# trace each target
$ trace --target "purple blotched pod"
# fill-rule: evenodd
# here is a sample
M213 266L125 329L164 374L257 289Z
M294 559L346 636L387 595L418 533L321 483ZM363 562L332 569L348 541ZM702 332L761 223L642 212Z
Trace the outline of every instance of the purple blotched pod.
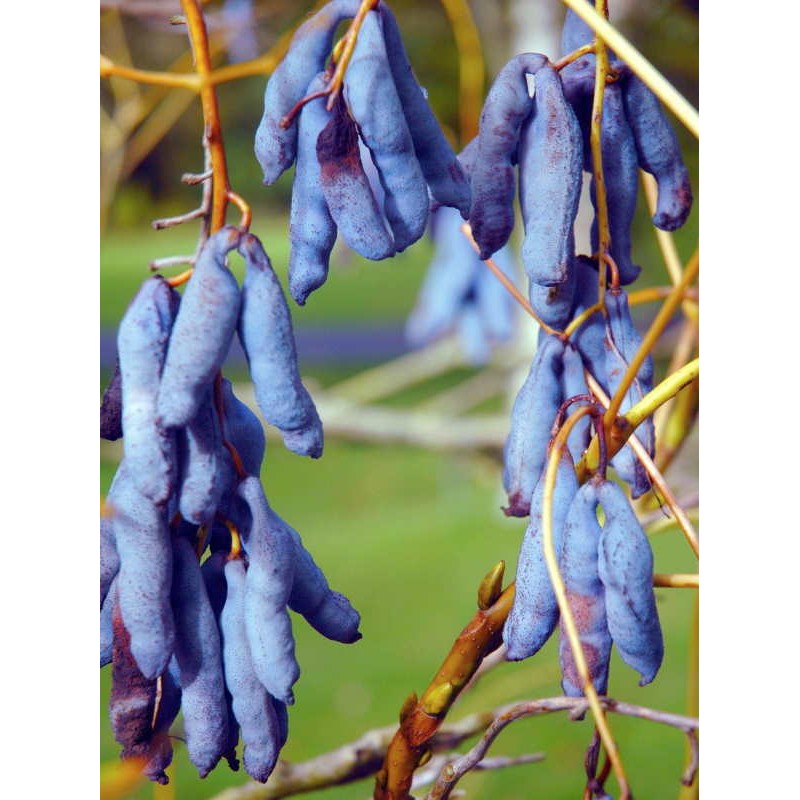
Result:
M562 389L563 400L589 393L584 371L584 366L579 352L574 345L568 343L565 348L563 358ZM583 453L588 446L591 438L591 424L589 416L584 416L578 421L568 437L568 447L572 458L576 462L580 459ZM568 407L567 418L577 412L587 402L577 402Z
M316 74L324 70L326 61L331 52L334 34L339 23L346 19L354 17L360 7L360 0L332 0L298 28L291 41L286 55L275 69L267 83L264 100L264 112L255 135L255 154L264 174L264 183L270 186L295 161L298 132L294 123L283 129L279 122L306 94L307 88Z
M246 354L258 404L266 421L280 429L286 448L298 454L318 458L323 452L323 428L314 403L300 379L290 313L281 287L260 241L253 234L244 234L238 249L246 262L246 273L242 289L242 306L238 329L240 341Z
M651 90L636 75L631 75L622 83L622 93L626 115L635 141L639 166L655 177L658 186L657 207L652 219L655 226L666 231L674 231L684 224L691 210L693 199L688 171L683 161L676 135L665 115L658 100Z
M386 3L378 6L382 20L386 51L395 85L408 125L417 158L434 200L442 205L458 209L464 220L468 218L471 198L469 181L440 127L423 91L416 80L403 43L396 19Z
M424 233L428 218L429 202L427 187L388 62L379 13L371 11L365 16L344 81L344 95L361 137L371 154L385 192L384 212L393 233L395 250L399 253L418 240Z
M122 387L122 422L125 456L130 468L130 474L139 490L155 503L165 503L174 488L177 472L174 435L158 423L158 398L170 335L175 320L179 297L163 278L156 276L146 280L121 319L117 339Z
M619 486L609 481L604 481L598 486L597 497L604 511L606 519L600 539L598 569L605 591L608 626L612 638L624 662L641 674L640 686L653 681L663 660L664 647L653 587L653 556L649 542L626 496Z
M355 123L348 112L342 96L337 99L327 124L320 133L316 145L317 158L319 163L321 188L329 209L338 229L347 245L365 258L379 260L394 255L394 242L387 228L361 161L361 155L358 144L358 133Z
M224 415L223 430L225 437L236 449L248 474L259 475L266 447L266 438L261 424L254 412L234 395L231 383L223 377L222 386L223 410Z
M204 525L212 521L222 495L229 489L234 478L234 472L223 446L219 421L213 402L213 388L209 387L197 413L180 433L182 470L180 489L179 509L183 518L197 525Z
M100 603L102 607L111 583L119 571L119 557L116 546L113 528L113 522L109 516L102 516L100 522Z
M578 207L582 185L583 145L579 123L563 92L559 75L552 67L544 66L536 74L532 113L522 126L519 143L519 195L525 234L522 250L523 265L531 282L544 286L550 286L565 283L573 260L574 246L573 228Z
M531 502L530 513L531 517L522 541L517 567L515 600L503 631L503 639L508 649L507 660L521 660L535 654L546 642L554 630L559 618L559 610L544 556L543 543L543 525L544 471L542 471ZM563 531L568 509L578 489L578 485L573 463L567 451L563 451L556 476L552 508L552 531L556 558L560 560L563 544Z
M241 233L233 226L226 226L209 237L198 256L192 276L186 287L169 342L158 399L158 413L163 427L183 427L193 418L227 355L236 327L241 301L238 283L226 264L227 253L238 245Z
M103 394L100 411L100 437L110 441L117 440L123 436L122 421L122 402L121 379L119 360L117 357L112 375Z
M297 164L293 181L289 224L290 252L288 271L289 289L295 301L300 305L304 305L309 295L327 280L330 255L336 240L337 230L324 196L320 190L321 172L316 150L318 137L327 124L330 116L325 108L325 97L311 101L302 108L298 123ZM320 91L326 83L321 73L316 76L308 87L309 94Z
M504 447L504 469L503 480L509 504L504 510L505 515L523 517L530 513L531 497L545 462L553 424L562 399L561 377L564 342L540 330L538 347L528 377L518 393L512 410L510 431Z
M233 712L240 726L243 745L243 760L245 769L250 776L261 783L265 782L274 769L281 746L280 726L269 694L257 676L252 663L245 619L247 586L245 563L239 558L227 562L224 568L227 587L227 594L220 618L226 686L231 695Z
M345 643L352 643L362 638L359 631L360 615L352 606L347 598L337 592L332 591L325 576L303 544L300 535L271 510L271 519L276 526L282 527L291 539L294 550L294 578L288 602L290 608L297 613L301 614L312 627L328 639Z
M595 481L589 481L578 490L568 511L564 529L563 546L559 566L569 606L572 612L591 679L597 692L603 696L607 691L609 665L612 641L608 629L605 610L604 589L598 574L598 549L601 530L597 517L598 502ZM566 633L562 618L561 623L559 652L562 675L562 689L567 696L576 697L583 696L583 686Z
M477 150L470 173L472 198L469 218L474 238L480 249L480 257L484 260L488 258L508 241L514 222L514 197L516 186L514 167L522 124L531 111L532 103L527 86L526 73L536 74L541 67L547 64L547 57L538 54L523 53L510 60L497 75L490 89L481 112Z
M253 666L260 682L271 695L288 704L295 702L291 688L299 676L300 669L295 657L295 646L287 606L292 589L295 553L291 537L283 527L275 524L261 484L257 477L247 477L239 484L238 495L246 502L252 516L252 524L246 531L242 531L243 545L249 560L246 583L245 612L247 635Z
M461 151L457 156L458 161L467 177L470 181L478 153L479 137L476 135Z
M176 623L175 654L182 693L182 704L188 754L201 777L205 777L215 766L228 748L228 721L218 628L206 591L199 564L192 544L180 535L173 539L174 570L172 592L172 605Z
M141 494L135 484L126 458L120 465L107 497L113 531L120 564L117 581L121 614L130 637L130 647L139 669L148 678L155 678L165 670L173 651L175 630L170 599L172 576L172 550L166 511Z
M611 396L615 394L628 367L639 348L642 340L632 321L625 291L614 292L610 290L606 295L606 304L608 315L605 340L608 391ZM619 474L631 487L632 497L637 498L651 489L651 483L647 472L629 445L625 445L612 459L612 463ZM642 364L620 407L620 413L625 413L648 392L653 388L653 360L649 355ZM651 416L637 427L635 434L652 458L655 454L655 427Z
M113 623L112 618L115 607L118 607L118 599L116 577L111 583L107 594L101 605L100 614L100 669L112 662L113 630Z
M144 772L151 780L161 783L167 783L167 777L164 771L171 761L172 749L166 729L152 723L158 700L158 679L145 677L138 668L130 648L130 641L118 606L114 605L112 615L113 636L112 655L112 684L109 705L109 715L115 739L122 746L121 759L140 758L145 761Z

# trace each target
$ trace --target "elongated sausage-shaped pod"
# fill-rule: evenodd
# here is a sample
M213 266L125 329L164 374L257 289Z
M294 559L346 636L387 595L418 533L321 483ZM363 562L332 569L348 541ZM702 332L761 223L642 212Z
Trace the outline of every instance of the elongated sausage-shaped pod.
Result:
M614 483L605 480L598 487L597 496L606 516L600 540L598 564L599 577L604 585L608 626L611 636L623 660L641 675L640 685L645 685L653 680L663 660L664 645L653 587L653 557L650 544L624 492Z
M471 180L471 176L474 169L475 161L478 154L479 140L479 136L476 135L461 151L457 156L458 161L467 177Z
M118 474L109 491L107 502L112 510L113 531L120 563L117 583L121 615L130 637L130 647L139 669L146 678L155 678L164 671L172 654L175 632L170 596L172 577L172 550L166 512L139 492L132 479L126 458L118 469Z
M293 452L315 458L321 456L323 448L323 428L314 403L300 379L290 313L282 289L269 260L259 240L251 234L245 234L238 249L246 262L246 272L242 290L242 306L238 329L240 339L247 358L258 404L266 421L280 430L286 447Z
M228 719L219 635L216 620L207 595L199 564L193 548L189 541L179 535L173 540L174 568L172 603L176 622L175 655L179 671L185 732L189 757L202 778L209 773L227 750L228 736Z
M385 192L384 212L393 233L395 250L399 253L418 240L424 233L428 218L429 204L427 186L415 152L413 143L389 65L379 15L376 11L370 11L365 17L344 82L344 94L351 113L358 126L361 137L371 153Z
M545 462L552 426L562 400L561 375L564 344L559 338L545 334L542 330L539 337L539 344L527 379L517 394L511 414L511 425L504 451L504 486L508 496L509 506L504 509L505 515L524 517L530 513L531 497Z
M529 300L533 310L537 313L544 323L559 330L565 329L573 314L577 283L577 266L574 255L574 242L570 245L572 252L571 259L573 264L568 268L566 280L562 283L551 286L545 286L529 281Z
M365 258L379 260L394 255L394 244L372 191L361 160L356 126L340 96L334 106L328 122L319 135L316 145L317 158L319 163L321 188L331 215L347 245Z
M113 528L112 511L108 515L101 517L100 524L100 602L102 606L109 590L111 583L119 571L119 557L116 546Z
M289 728L288 721L288 711L286 705L270 695L271 700L278 724L279 740L279 748L282 749L288 739Z
M567 343L563 354L562 392L564 400L580 395L584 395L589 393L584 371L584 366L580 354L575 346ZM591 438L591 424L589 416L584 416L578 421L568 437L568 446L571 456L575 462L579 461L583 453L588 446ZM573 403L567 410L567 419L578 411L581 407L586 405L586 401Z
M592 480L583 485L576 494L568 511L564 529L563 548L559 564L568 602L574 619L591 679L597 692L602 695L607 692L609 664L612 642L607 625L603 585L598 574L598 549L601 530L597 517L597 505L596 484ZM561 623L559 652L562 675L562 689L567 696L576 697L583 696L583 684L578 671L562 619Z
M242 559L232 559L225 564L225 577L228 588L225 602L220 618L226 684L231 695L233 712L240 726L243 745L243 760L245 769L252 778L263 783L273 771L281 747L280 728L270 696L258 677L252 664L247 632L246 617L247 572Z
M630 362L638 350L642 340L632 321L625 292L608 291L606 298L608 317L605 340L608 388L610 395L615 394ZM612 464L623 479L631 485L632 495L635 499L650 490L651 483L647 472L629 445L625 445L612 459ZM648 355L627 393L620 408L620 413L625 413L648 392L653 388L653 359ZM655 429L651 416L637 427L636 435L652 458L655 454Z
M510 60L497 75L488 93L480 118L477 151L471 171L471 184L472 200L469 217L474 239L479 247L481 260L487 259L508 241L514 222L514 197L516 186L514 167L522 125L532 109L532 101L528 92L526 73L535 74L547 63L546 57L538 54L523 53Z
M226 264L226 254L237 246L241 233L235 228L228 226L219 230L207 240L197 259L193 274L186 287L169 342L158 399L158 411L163 427L183 427L193 418L227 355L236 327L241 301L238 283Z
M111 378L103 394L100 411L100 437L112 441L119 439L123 436L122 421L122 405L121 378L119 361L117 357Z
M222 495L233 479L233 473L223 450L220 426L213 403L213 388L209 387L196 415L191 419L179 437L183 444L179 510L184 519L198 525L208 524L213 518Z
M543 527L544 472L542 472L531 502L531 517L522 542L517 566L515 599L503 631L503 639L508 647L508 660L521 660L535 654L546 642L554 630L559 618L559 610L544 556L543 543ZM553 501L553 539L557 559L560 559L563 545L563 529L569 507L578 489L578 484L573 464L568 452L563 451L556 477Z
M475 304L483 326L490 340L495 343L507 341L513 335L516 306L513 298L493 272L480 261L471 246L467 243L472 253L477 272L475 284ZM515 281L516 272L512 248L507 245L494 254L493 261L510 280Z
M116 578L111 583L106 597L101 605L100 614L100 667L103 667L112 662L113 630L112 616L114 608L118 606Z
M473 249L460 230L461 218L457 210L442 206L431 215L431 226L434 245L434 254L427 271L415 306L408 318L405 331L407 339L412 346L421 346L434 340L455 326L458 313L473 283L477 268L486 269L477 259Z
M332 591L325 576L303 544L300 535L271 510L271 518L276 526L280 526L287 532L292 541L294 554L294 574L292 587L288 602L289 607L297 613L301 614L312 627L328 639L345 643L352 643L362 638L359 631L360 615L352 606L347 598L337 592Z
M174 488L177 472L174 434L164 429L158 422L158 401L161 379L178 302L177 294L162 277L155 276L145 281L121 320L117 338L121 376L122 418L125 456L130 468L130 474L140 491L155 503L165 503Z
M622 88L617 84L609 84L604 92L603 115L601 129L603 175L605 183L610 237L610 253L619 269L620 281L623 285L631 284L639 275L641 268L633 264L631 254L631 227L636 208L639 181L636 148L632 133L626 117L622 99ZM599 237L596 216L592 228L592 249L597 252ZM595 182L593 177L591 185L592 202L596 205Z
M223 432L226 439L232 443L236 449L248 474L259 475L266 448L266 439L262 425L255 413L234 395L231 382L223 378L222 385L223 411Z
M311 100L303 107L297 124L298 128L297 162L292 189L289 226L290 248L288 271L289 290L298 305L304 305L309 295L325 283L328 275L330 255L336 240L337 229L324 195L320 190L321 172L316 150L318 137L329 121L330 116L325 108L326 98ZM321 90L326 82L320 73L309 86L309 94Z
M580 325L569 339L576 346L590 372L599 382L603 389L607 391L605 335L606 330L604 317L600 311L596 311ZM572 317L576 317L598 303L598 274L588 261L578 256L576 260L576 278L575 301Z
M551 286L566 282L574 250L573 228L581 194L583 154L582 135L576 116L565 97L558 74L552 67L544 66L536 74L532 113L522 126L519 144L519 195L525 234L522 250L523 265L530 280L540 285Z
M271 185L294 161L298 146L297 142L298 132L295 122L284 129L280 125L280 121L307 92L307 88L316 74L324 70L326 61L331 52L335 32L338 24L346 19L354 17L360 5L360 0L332 0L297 29L291 41L286 55L275 69L267 83L264 100L264 112L255 135L255 153L264 175L264 184Z
M243 545L249 560L246 585L245 612L247 635L253 666L258 679L269 693L289 705L294 702L292 687L299 676L300 669L295 657L295 648L290 619L287 608L292 588L295 555L292 540L285 528L274 523L262 486L257 477L247 477L239 485L238 494L248 505L253 523L243 536Z
M674 231L684 224L692 208L693 198L687 169L682 158L677 138L655 95L637 76L631 75L621 84L626 116L633 134L639 166L656 178L658 189L656 211L652 219L655 226L665 231Z
M417 158L434 200L440 204L458 209L464 220L468 218L470 206L470 191L469 180L457 160L454 152L444 135L423 91L416 80L403 43L396 19L386 3L379 6L387 55L395 85L408 125Z
M152 780L161 784L167 784L169 780L165 771L172 761L173 752L169 729L179 713L181 705L181 691L177 676L177 666L173 657L168 668L160 677L161 682L156 714L153 726L153 741L155 746L151 746L148 760L143 769L144 773Z

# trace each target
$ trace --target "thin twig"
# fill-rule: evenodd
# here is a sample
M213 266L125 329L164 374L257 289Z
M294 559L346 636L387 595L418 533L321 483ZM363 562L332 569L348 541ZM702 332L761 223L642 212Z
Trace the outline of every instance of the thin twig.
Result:
M153 220L151 224L155 230L160 230L179 225L189 221L203 217L208 213L208 209L201 206L184 214L172 217Z

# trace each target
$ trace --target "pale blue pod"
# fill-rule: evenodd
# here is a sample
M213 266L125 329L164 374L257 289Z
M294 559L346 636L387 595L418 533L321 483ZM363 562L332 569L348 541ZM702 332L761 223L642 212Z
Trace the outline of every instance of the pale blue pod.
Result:
M239 483L238 494L248 505L252 518L252 525L243 535L243 545L249 560L246 585L245 612L247 635L253 666L258 679L269 693L289 705L295 702L292 687L299 676L300 669L296 659L291 623L287 608L293 583L294 563L294 550L290 534L274 522L259 478L250 476Z
M469 243L467 243L475 261L477 273L475 283L475 303L484 328L491 342L496 343L508 341L513 336L516 308L514 299L500 281L488 267L481 262ZM516 270L512 248L506 245L494 254L493 261L512 282L516 279Z
M252 664L245 617L247 610L246 600L247 584L245 564L241 559L232 559L225 564L224 571L227 587L227 595L220 617L226 685L231 695L233 712L240 727L243 746L243 760L245 769L250 776L261 783L265 782L274 769L282 745L279 724L270 696L257 676Z
M114 633L113 631L112 616L114 608L118 603L116 577L111 582L106 596L101 605L100 614L100 669L112 662L112 649Z
M221 656L221 646L217 624L208 596L194 549L189 541L177 535L173 541L174 571L172 591L172 603L176 626L175 651L182 693L182 705L188 755L201 777L205 777L215 766L228 748L228 716Z
M571 343L566 345L563 356L562 391L564 401L575 396L588 394L589 392L585 376L583 361L577 349ZM571 456L575 462L579 461L583 453L588 446L591 438L591 419L588 415L583 417L578 421L568 437L568 446ZM568 408L566 420L587 403L583 401L574 403Z
M223 448L221 429L213 401L213 387L209 387L197 413L179 434L179 440L182 444L182 475L180 485L179 509L183 518L197 525L204 525L212 521L222 495L229 487L233 478L233 473Z
M525 233L522 249L523 264L531 282L544 286L552 286L567 282L574 251L573 229L579 203L582 184L583 147L581 130L574 112L565 98L558 73L551 66L544 66L536 74L532 113L522 125L519 143L519 198Z
M598 381L604 390L607 391L605 332L605 321L601 311L596 311L588 319L583 322L571 336L570 340L579 351L589 371ZM574 306L571 317L575 318L598 302L598 273L588 260L578 257L576 261L576 282Z
M317 158L319 163L321 188L331 215L343 239L348 246L363 257L374 260L382 260L395 254L392 236L386 226L363 166L358 143L359 138L356 126L340 96L337 100L326 125L319 134L316 145Z
M112 582L119 570L119 557L115 542L113 520L108 516L102 516L100 522L100 603L102 607Z
M234 395L231 382L223 378L222 385L223 412L224 416L223 425L223 431L227 440L231 442L236 449L248 474L259 475L266 448L266 439L262 425L255 413Z
M688 171L682 157L677 138L655 95L636 75L629 75L622 85L622 92L626 116L632 131L640 167L655 177L658 187L656 211L653 217L653 224L662 230L673 231L684 224L691 210L693 199Z
M532 107L532 102L528 92L526 73L535 74L547 63L546 57L538 54L523 53L510 60L497 75L488 93L480 116L477 151L470 172L472 199L469 218L474 238L480 249L480 256L484 261L508 241L514 222L514 198L516 183L514 171L521 128Z
M395 250L399 253L418 240L424 233L428 218L429 202L427 187L415 150L389 65L378 12L370 11L365 17L344 82L344 95L361 137L371 153L385 193L384 212L393 233Z
M383 3L378 8L382 21L386 52L397 92L406 118L417 158L434 200L440 204L458 209L464 220L468 218L471 198L469 180L458 161L454 152L444 135L424 92L418 84L409 61L395 17L387 4Z
M531 497L545 462L553 424L562 399L561 377L564 343L556 337L548 335L541 331L539 337L539 344L527 378L517 395L512 409L510 429L504 448L504 471L503 480L509 503L505 511L506 515L523 517L530 513Z
M331 52L334 34L339 23L346 19L354 17L360 7L360 0L332 0L298 28L291 40L287 54L274 70L267 84L264 99L264 112L255 135L255 155L263 171L265 185L270 185L294 162L298 147L298 131L295 122L283 129L279 121L307 94L307 88L316 74L324 70L326 62Z
M461 151L457 156L458 161L467 177L470 181L478 153L479 141L479 136L476 135Z
M532 307L544 323L558 330L564 330L573 316L577 284L577 275L578 269L574 254L574 236L570 242L572 264L568 270L566 279L563 283L552 286L545 286L529 281L529 300Z
M332 640L347 643L358 641L362 637L359 631L360 614L353 608L348 599L339 593L331 590L324 574L304 546L300 534L270 509L270 518L274 527L280 527L291 540L293 547L294 574L288 605L295 612L301 614L312 627L324 636Z
M544 471L542 471L532 498L529 523L523 538L517 565L515 599L503 630L503 639L508 648L507 660L522 660L535 654L546 642L554 630L559 618L559 610L544 556L543 543L543 526ZM560 560L563 544L563 530L568 510L578 489L577 479L571 458L565 449L562 454L558 467L554 491L552 524L553 540L556 558Z
M158 412L161 424L167 428L185 426L197 413L200 405L227 355L236 327L241 301L238 283L226 264L227 253L237 246L241 233L235 227L227 226L212 234L204 245L197 259L192 276L186 286L169 342L158 398Z
M624 662L640 673L642 686L652 681L657 673L663 660L664 646L653 586L653 557L650 544L625 494L619 486L609 481L599 484L597 495L606 517L600 540L598 570L605 589L606 609L610 634Z
M123 460L107 497L120 564L117 580L121 617L130 636L130 648L140 671L148 678L155 678L165 670L173 651L175 630L170 599L172 576L172 549L166 512L139 492L132 479L127 460Z
M162 277L155 276L146 280L126 311L120 323L117 339L120 367L124 450L132 478L141 492L155 503L165 503L172 492L177 478L177 469L174 434L164 429L158 422L158 401L160 384L179 298L177 294Z
M324 196L320 190L321 172L316 152L317 139L331 117L325 109L326 98L309 101L303 108L297 124L298 130L297 161L292 188L289 226L290 248L288 279L290 294L299 305L304 305L311 293L324 284L328 275L330 255L336 240L337 230ZM309 94L319 91L326 84L323 75L319 73L308 86Z
M285 446L293 452L315 458L321 456L323 448L323 428L314 403L300 378L290 313L280 284L272 268L270 261L259 240L249 233L242 236L239 251L246 262L246 273L242 288L242 308L238 327L239 337L247 358L258 404L266 421L281 430Z
M605 608L604 589L598 573L598 549L601 531L597 516L598 501L595 481L589 481L579 488L569 508L564 528L563 545L559 566L566 594L592 681L597 692L602 695L607 693L609 665L612 641L608 629ZM567 696L576 697L583 696L583 686L562 620L560 634L559 655L562 673L562 689Z

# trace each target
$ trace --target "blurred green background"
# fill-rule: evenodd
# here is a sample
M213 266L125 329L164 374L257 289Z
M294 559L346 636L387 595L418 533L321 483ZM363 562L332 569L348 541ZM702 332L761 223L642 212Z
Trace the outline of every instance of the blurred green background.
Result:
M318 461L298 458L270 439L262 476L271 503L300 533L334 588L345 592L362 614L363 641L349 647L326 641L295 616L298 657L303 671L296 688L297 703L290 711L290 739L281 756L292 761L310 758L358 737L368 729L393 723L407 694L424 689L459 631L474 612L477 583L498 560L506 559L510 581L525 521L503 518L499 463L483 454L445 454L409 447L352 443L328 437L324 457ZM115 327L154 258L193 252L198 229L192 223L156 233L150 226L151 219L184 212L198 204L199 192L180 183L182 173L202 171L200 103L192 99L179 114L173 102L174 124L151 124L165 101L120 141L104 119L102 164L101 327L104 342L113 344ZM299 340L308 331L400 329L413 303L432 251L425 239L389 262L372 263L338 250L327 282L302 309L290 303ZM577 798L583 789L583 753L591 735L591 724L556 715L515 722L495 742L491 755L546 752L544 763L494 772L472 773L459 784L472 798ZM253 205L253 231L261 238L284 282L288 254L287 213L292 170L273 187L263 188L252 150L252 135L261 113L264 77L222 85L219 92L232 187ZM414 68L447 132L458 141L458 61L452 33L440 4L392 0ZM692 3L619 3L619 26L693 103L697 102L697 15ZM665 662L654 684L639 689L634 674L614 656L610 693L620 699L678 713L685 712L688 646L696 592L686 590L657 592L666 645ZM111 58L151 69L163 69L187 50L181 30L164 23L178 3L130 3L101 12L101 51ZM664 726L616 717L611 721L637 797L676 798L685 747L682 734ZM497 667L455 705L450 718L524 699L560 694L556 643L551 641L533 660ZM521 33L512 2L480 3L470 4L481 32L488 81L511 55ZM129 797L204 799L246 779L222 766L201 782L178 742L169 788L141 785ZM311 3L256 2L258 50L263 51L300 19ZM667 279L642 200L636 223L634 259L645 268L637 286L664 284ZM696 562L676 529L653 537L657 572L695 572ZM301 354L302 371L308 387L327 386L365 367L347 354L321 362ZM393 405L411 405L472 373L461 368L391 399ZM101 101L111 119L140 91L122 81L101 81ZM106 717L110 670L101 671L101 762L113 762L119 753ZM120 455L119 446L103 443L100 490L105 493ZM697 210L675 238L681 255L688 258L697 242ZM371 781L307 795L314 798L367 798ZM697 143L678 129L698 199ZM220 3L207 4L212 36L223 11ZM106 354L101 363L101 386L106 384L112 363ZM234 364L228 377L245 381L247 373ZM525 3L531 10L560 3ZM502 410L500 400L482 410Z

